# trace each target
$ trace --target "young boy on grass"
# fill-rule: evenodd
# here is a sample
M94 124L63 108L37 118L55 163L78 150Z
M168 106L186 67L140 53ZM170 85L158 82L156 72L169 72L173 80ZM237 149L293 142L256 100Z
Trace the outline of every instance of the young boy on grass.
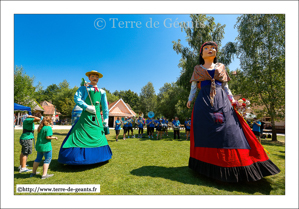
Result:
M32 153L32 142L34 139L34 122L36 122L40 121L40 115L42 115L38 112L34 114L36 115L34 116L28 115L25 120L24 118L23 125L23 132L20 138L20 144L22 147L21 153L20 156L20 161L19 172L22 173L32 171L32 170L27 168L26 165L28 157L28 155Z

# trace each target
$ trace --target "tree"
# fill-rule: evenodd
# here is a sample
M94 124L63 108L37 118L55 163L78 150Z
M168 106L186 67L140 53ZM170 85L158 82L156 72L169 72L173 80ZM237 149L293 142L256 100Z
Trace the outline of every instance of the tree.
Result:
M106 93L108 103L110 104L120 99L118 98L120 97L115 96L115 95L110 93Z
M285 22L285 14L254 14L256 15L248 14L238 17L235 27L237 27L239 34L237 38L237 53L240 58L240 63L242 70L237 76L239 83L242 95L249 98L252 103L264 107L263 112L271 117L272 131L272 141L277 141L277 138L275 126L275 121L284 118L285 106Z
M42 101L46 100L45 97L44 91L42 86L40 82L39 83L38 89L37 87L35 91L35 96L34 96L36 100L37 103L41 103Z
M163 87L159 89L159 93L157 96L157 108L156 108L158 117L159 116L163 116L171 120L173 118L176 116L181 120L187 117L190 117L192 109L188 109L183 107L185 103L185 101L181 99L184 97L187 92L183 88L179 86L175 83L165 83Z
M74 99L74 95L75 93L78 89L78 87L71 88L70 89L69 84L65 79L63 82L59 83L58 87L56 84L51 85L51 87L49 89L55 90L52 92L56 92L55 95L52 96L53 102L57 110L61 112L62 116L69 117L71 117L71 113L75 105ZM57 86L58 89L57 90L55 86ZM46 91L48 89L47 87Z
M143 87L142 87L140 95L140 102L139 100L140 105L140 109L146 116L149 111L157 112L156 111L157 96L155 93L154 87L152 83L150 82L149 82Z
M159 93L157 96L157 115L161 117L162 116L166 117L167 118L172 118L176 115L175 106L177 104L178 100L177 96L173 93L175 93L175 90L174 83L170 84L171 83L165 83L163 87L160 88Z
M216 24L213 17L208 17L205 15L197 15L193 14L190 15L193 26L198 25L201 27L195 27L191 28L186 25L181 25L183 30L186 32L187 42L190 47L184 47L180 42L180 38L177 42L173 41L173 48L176 52L182 56L179 65L182 69L181 74L178 80L178 84L188 90L191 88L189 84L193 71L195 66L199 64L199 51L203 43L207 41L213 41L217 43L219 49L221 46L221 41L224 36L224 31L225 25ZM221 52L217 52L217 57L221 56Z
M33 101L35 93L36 88L39 88L40 83L36 86L37 87L33 86L34 79L34 75L33 77L28 76L24 71L22 67L19 67L17 65L14 71L14 102L22 105L31 107L31 110L34 106L34 102Z
M107 100L109 104L110 104L120 99L119 98L119 97L113 94L108 90L104 88L101 88L106 91Z
M137 93L134 92L130 90L122 91L123 90L119 91L116 90L113 94L118 97L123 99L124 101L130 105L134 112L135 111L136 113L140 112L140 105L139 103L140 99Z
M241 71L240 69L236 69L234 72L229 69L231 68L226 67L226 70L228 74L231 79L228 83L229 87L229 88L231 91L233 95L240 94L241 94L241 87L239 83L240 82L238 78L238 75L240 75Z
M213 41L217 43L218 49L217 55L218 61L226 65L229 65L236 51L236 47L234 43L227 43L221 50L221 42L224 36L224 30L225 26L214 22L214 18L209 16L203 15L194 14L190 15L193 26L199 25L201 27L194 27L192 28L187 25L181 25L183 30L186 32L187 42L190 47L185 47L180 43L180 39L178 42L173 41L173 49L178 53L176 54L181 54L182 57L178 65L181 69L181 75L177 81L177 85L183 88L180 92L182 92L177 108L179 108L182 115L188 115L190 111L187 109L186 105L191 87L190 80L192 76L195 66L199 64L199 52L201 47L204 42L209 41ZM193 102L190 109L192 109L194 102Z
M140 112L140 107L139 103L140 99L137 93L134 92L130 90L126 90L128 91L125 91L125 94L124 101L126 101L136 113Z
M60 91L59 87L55 84L53 84L49 85L44 91L42 88L37 89L36 93L35 94L35 95L37 102L42 103L40 102L47 100L45 101L49 101L53 102L54 98L55 95Z

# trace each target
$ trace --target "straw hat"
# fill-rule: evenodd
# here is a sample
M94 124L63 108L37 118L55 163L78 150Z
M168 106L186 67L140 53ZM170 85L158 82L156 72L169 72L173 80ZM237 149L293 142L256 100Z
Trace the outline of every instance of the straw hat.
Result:
M99 78L102 78L104 76L102 74L94 70L91 71L86 73L87 74L85 74L88 78L90 74L95 74L99 76Z

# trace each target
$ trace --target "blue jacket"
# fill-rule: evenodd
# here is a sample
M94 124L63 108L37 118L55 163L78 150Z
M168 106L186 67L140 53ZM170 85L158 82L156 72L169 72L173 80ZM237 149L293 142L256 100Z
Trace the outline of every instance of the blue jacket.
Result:
M74 102L80 107L84 110L86 110L87 106L88 106L85 102L85 101L88 96L88 94L85 86L81 86L77 91L74 96ZM101 101L103 116L104 121L106 120L107 122L109 115L108 105L106 93L103 89L99 89L99 91L101 94ZM94 89L92 85L90 85L86 88L88 88L92 91L94 91Z

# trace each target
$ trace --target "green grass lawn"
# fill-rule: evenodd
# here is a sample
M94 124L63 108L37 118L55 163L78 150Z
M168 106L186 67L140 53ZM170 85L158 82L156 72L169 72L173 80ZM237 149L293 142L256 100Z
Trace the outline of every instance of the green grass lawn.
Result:
M169 131L169 136L161 140L156 140L145 138L142 139L132 138L124 140L115 141L115 132L110 130L111 134L106 137L113 153L112 159L108 163L80 166L75 166L63 165L58 162L58 155L61 144L69 130L53 130L54 136L58 136L58 141L52 139L53 157L48 173L55 176L44 180L40 179L41 175L29 179L30 173L24 173L20 174L18 170L21 147L19 143L19 138L21 134L22 130L15 130L14 139L14 178L15 194L21 194L16 192L16 184L101 184L101 192L92 194L111 195L285 195L285 155L284 136L278 136L278 142L271 142L271 139L262 140L262 144L270 152L269 157L281 170L279 174L272 176L268 176L257 182L231 183L225 183L216 181L196 173L188 167L190 142L185 140L185 136L180 140L173 140L173 131ZM28 159L28 166L31 170L36 156L36 151L33 152ZM37 170L42 173L42 162ZM133 132L137 135L137 129ZM38 137L35 130L35 138ZM30 193L21 193L27 195Z

